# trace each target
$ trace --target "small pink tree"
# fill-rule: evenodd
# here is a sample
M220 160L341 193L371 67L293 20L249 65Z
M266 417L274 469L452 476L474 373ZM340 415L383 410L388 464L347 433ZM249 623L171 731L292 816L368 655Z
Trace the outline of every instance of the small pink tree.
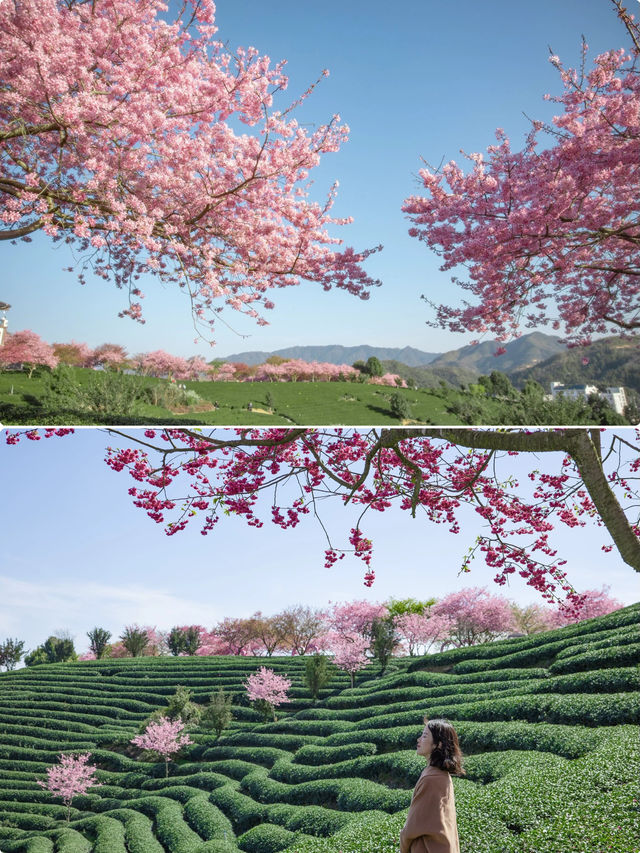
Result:
M431 611L433 617L445 616L451 620L451 626L448 635L448 641L456 647L472 645L493 640L508 633L514 624L510 603L503 597L489 594L484 588L468 588L450 594L434 605Z
M333 662L337 667L350 675L351 687L354 686L355 673L366 666L368 662L366 653L371 644L371 639L355 632L350 634L333 632L328 638L328 646L333 655Z
M84 795L90 787L97 787L102 784L95 781L96 767L88 765L90 753L75 755L61 753L58 764L46 769L47 780L37 780L40 786L47 789L55 796L60 796L67 807L67 823L70 819L70 811L73 798L77 795Z
M185 724L180 719L172 720L164 716L148 725L143 733L133 738L130 742L142 749L156 753L165 760L165 778L168 778L168 762L184 746L192 743L188 734L181 734Z
M275 708L282 704L290 702L287 692L291 685L291 681L285 676L278 675L274 671L263 666L259 668L257 672L250 675L245 683L249 699L256 704L257 709L263 711L266 720L270 714L274 720L276 720Z
M44 366L54 369L58 363L58 359L55 355L52 347L41 339L34 331L24 330L7 336L6 342L0 349L0 365L21 364L28 370L28 376L30 379L37 366Z

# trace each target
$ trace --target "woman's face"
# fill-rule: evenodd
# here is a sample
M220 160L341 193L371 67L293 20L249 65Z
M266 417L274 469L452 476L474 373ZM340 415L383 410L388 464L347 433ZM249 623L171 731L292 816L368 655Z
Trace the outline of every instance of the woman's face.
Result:
M427 725L425 725L424 729L417 742L417 746L416 753L424 757L429 757L435 746L432 734Z

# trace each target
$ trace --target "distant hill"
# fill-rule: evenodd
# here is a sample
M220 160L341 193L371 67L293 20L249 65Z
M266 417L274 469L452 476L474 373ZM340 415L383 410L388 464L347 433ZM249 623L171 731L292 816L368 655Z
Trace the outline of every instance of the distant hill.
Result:
M464 386L474 382L477 378L477 372L463 367L459 367L452 363L436 367L412 367L395 360L386 360L382 362L385 371L399 375L404 379L420 388L435 388L439 386L441 379L455 387Z
M592 343L589 347L566 349L550 358L532 367L516 370L510 373L510 378L515 385L520 386L529 378L534 379L547 389L550 382L556 380L566 384L601 383L607 385L621 385L640 393L640 340L632 338L609 337Z
M561 344L558 337L546 335L535 331L503 345L494 340L467 346L442 354L431 361L429 366L434 369L452 365L474 371L478 374L489 374L494 370L509 374L514 371L531 367L560 353L566 352L566 345ZM494 355L499 346L504 346L507 352L499 356Z
M245 363L249 365L263 364L267 358L274 355L292 359L301 359L308 362L316 361L334 364L352 364L356 361L361 360L366 361L369 357L374 356L381 360L396 360L410 366L420 366L428 364L440 354L425 352L408 346L403 348L383 347L378 347L366 345L347 347L339 345L328 345L324 346L295 346L276 350L272 352L258 351L249 351L237 353L224 357L224 361Z

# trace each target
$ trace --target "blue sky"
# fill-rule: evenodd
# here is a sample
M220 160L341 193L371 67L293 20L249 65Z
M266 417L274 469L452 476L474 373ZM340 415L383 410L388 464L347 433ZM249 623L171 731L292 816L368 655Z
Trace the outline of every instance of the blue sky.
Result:
M0 442L3 503L3 535L0 550L0 638L19 636L32 648L57 631L68 629L75 637L77 648L86 648L86 632L96 625L107 627L115 636L132 621L168 629L176 624L199 622L209 627L225 616L247 616L260 609L267 615L296 603L320 607L331 601L362 599L381 602L390 597L439 597L463 587L484 586L522 604L540 600L536 593L515 576L510 587L501 588L492 583L493 573L477 558L470 574L457 576L463 556L481 529L475 512L464 516L460 535L449 534L444 525L434 525L396 509L369 516L362 529L373 537L376 580L371 590L363 586L363 564L346 556L329 571L323 567L324 537L317 523L309 517L294 531L282 531L267 520L262 529L250 528L238 517L223 518L212 533L204 538L196 526L170 538L132 503L127 491L132 483L128 475L114 472L103 462L105 447L118 441L95 429L79 429L74 436L32 442L25 440L12 448ZM599 547L607 541L601 530L589 528L557 531L552 540L568 561L568 576L579 591L610 585L611 594L627 605L639 599L637 574L614 553L604 554ZM337 546L344 545L355 517L341 505L326 501L322 517ZM522 480L529 469L552 464L548 456L534 462L523 456L512 461L512 472Z
M419 189L415 176L423 158L434 165L460 157L459 151L484 151L494 140L495 127L503 127L518 148L529 126L525 116L550 119L554 107L542 100L544 92L560 93L558 74L548 61L548 46L569 66L579 62L581 33L586 36L591 55L626 44L626 33L608 0L539 0L535 3L494 0L479 4L476 0L397 0L392 4L378 0L326 0L322 3L281 0L268 4L254 0L218 0L219 38L233 47L253 45L276 61L287 58L291 99L298 97L326 66L331 72L299 112L300 122L322 124L337 112L351 128L351 139L338 154L327 155L315 176L314 198L323 199L334 180L341 181L335 215L354 215L355 224L339 230L346 243L358 249L384 243L384 251L368 260L367 269L384 282L366 304L338 290L327 294L309 283L274 294L276 309L268 314L271 325L263 328L233 312L225 315L235 331L220 326L215 349L195 343L187 300L154 280L144 282L146 326L116 318L124 297L113 285L91 279L81 288L74 275L60 271L74 262L65 248L55 248L39 234L30 244L0 244L3 273L0 300L10 303L10 330L31 328L49 342L75 339L95 346L106 341L123 343L131 353L163 348L177 355L200 354L208 358L248 349L272 350L291 345L318 344L413 346L436 353L467 344L471 338L426 327L429 309L419 298L424 293L435 301L458 303L458 295L435 257L409 236L401 208L404 199Z

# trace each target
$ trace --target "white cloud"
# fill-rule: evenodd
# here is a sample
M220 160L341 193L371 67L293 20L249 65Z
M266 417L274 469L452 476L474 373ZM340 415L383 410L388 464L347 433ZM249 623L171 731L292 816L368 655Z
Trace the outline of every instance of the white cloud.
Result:
M25 640L27 647L33 648L43 642L48 635L63 627L75 636L77 650L84 650L86 644L86 631L97 625L108 628L115 634L120 632L125 625L133 623L155 625L160 628L169 628L176 624L201 624L209 626L225 617L220 607L200 601L181 597L164 590L138 584L112 585L93 581L81 582L59 581L49 584L37 583L0 576L0 637L15 636Z

